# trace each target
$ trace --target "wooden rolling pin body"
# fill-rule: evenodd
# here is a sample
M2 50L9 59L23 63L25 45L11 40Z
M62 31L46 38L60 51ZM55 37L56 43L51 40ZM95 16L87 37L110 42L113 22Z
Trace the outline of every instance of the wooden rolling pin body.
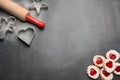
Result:
M26 17L29 13L30 12L26 9L18 5L10 0L0 0L0 9L5 9L3 10L18 18L23 21L26 21Z

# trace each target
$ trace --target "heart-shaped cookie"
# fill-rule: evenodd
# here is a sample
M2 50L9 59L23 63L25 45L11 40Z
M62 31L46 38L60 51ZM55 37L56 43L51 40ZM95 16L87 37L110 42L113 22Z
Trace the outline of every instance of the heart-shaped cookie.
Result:
M113 73L109 73L105 70L103 69L105 68L102 68L100 73L101 75L102 80L112 80L113 78Z
M24 29L19 30L19 32L17 34L18 38L28 45L29 46L30 46L32 42L35 35L35 29L31 28L28 28Z
M114 61L118 61L120 57L120 53L119 53L115 50L109 50L106 54L106 58L110 59Z
M105 58L101 55L95 55L93 59L93 63L98 67L103 67L103 62L104 64Z
M99 76L100 72L99 68L93 65L91 65L87 67L87 73L89 77L93 79L97 79Z
M109 73L113 72L116 67L115 62L114 61L110 59L106 59L104 63L104 67L107 72Z
M120 75L120 63L116 63L116 67L114 71L114 72L116 75Z

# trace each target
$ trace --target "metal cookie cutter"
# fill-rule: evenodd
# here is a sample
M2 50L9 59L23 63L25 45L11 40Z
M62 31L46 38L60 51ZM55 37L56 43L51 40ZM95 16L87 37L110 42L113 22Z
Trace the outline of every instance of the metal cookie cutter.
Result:
M27 8L30 10L36 10L38 17L40 14L41 9L48 9L48 5L43 1L45 0L32 0L33 3Z
M19 39L29 46L31 45L33 40L35 36L35 29L33 28L25 28L20 30L19 30L17 34L18 39Z
M0 39L3 40L5 38L6 34L10 32L14 32L14 27L16 23L16 18L12 16L10 16L7 18L4 17L0 19Z

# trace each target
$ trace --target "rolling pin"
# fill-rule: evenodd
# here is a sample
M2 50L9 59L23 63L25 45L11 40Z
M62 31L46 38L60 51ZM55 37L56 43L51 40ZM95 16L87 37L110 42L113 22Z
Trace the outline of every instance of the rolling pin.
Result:
M0 0L0 9L1 9L7 12L16 17L22 21L27 21L37 26L38 27L43 29L45 27L45 23L42 21L38 20L31 16L29 11L26 9L15 3L10 0Z

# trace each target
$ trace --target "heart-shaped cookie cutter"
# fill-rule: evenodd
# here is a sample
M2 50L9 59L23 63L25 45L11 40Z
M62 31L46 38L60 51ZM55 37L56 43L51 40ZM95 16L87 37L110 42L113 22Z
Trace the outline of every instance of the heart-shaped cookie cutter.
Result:
M18 39L19 39L23 42L29 46L31 45L36 33L35 34L35 29L30 27L29 28L25 28L18 31L17 35ZM30 32L31 35L28 35L27 32Z

